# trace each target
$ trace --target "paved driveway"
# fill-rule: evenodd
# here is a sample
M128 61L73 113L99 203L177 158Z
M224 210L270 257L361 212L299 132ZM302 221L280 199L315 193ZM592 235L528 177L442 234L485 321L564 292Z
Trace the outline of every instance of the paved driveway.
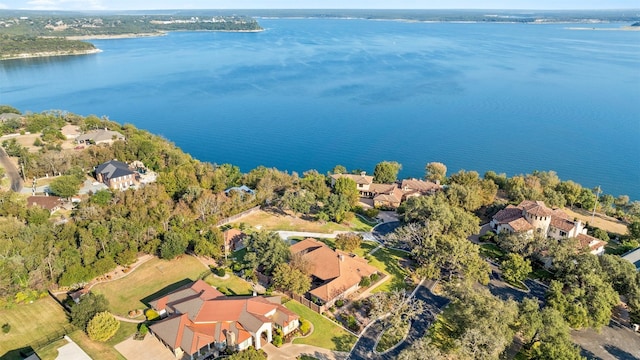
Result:
M540 283L531 279L526 279L524 282L530 290L529 292L522 291L514 288L508 285L500 279L501 271L494 263L489 263L491 268L490 282L487 286L492 294L505 300L511 298L521 303L524 297L537 298L542 307L545 303L545 299L546 287Z
M269 360L286 360L295 359L301 355L307 355L320 360L343 360L347 358L348 353L334 351L309 345L299 344L284 344L282 347L278 348L269 343L263 346L262 348L267 354Z
M23 186L23 181L18 171L18 170L10 160L4 149L0 147L0 163L5 170L6 177L9 177L11 183L10 187L12 191L16 192L20 192Z
M581 346L581 354L589 359L616 360L640 360L640 334L634 333L628 328L620 326L612 321L607 327L603 327L600 332L591 329L576 331L572 331L571 335L575 343Z
M370 325L358 340L351 353L349 359L355 360L376 359L396 359L402 351L410 346L417 340L425 336L428 328L434 319L432 314L437 314L444 308L449 301L445 298L432 293L429 288L434 283L430 281L425 283L421 283L415 293L415 297L425 302L427 311L418 319L412 322L409 334L406 339L393 349L383 354L376 354L372 351L375 347L376 341L384 329L381 321L377 321Z
M72 339L65 335L65 339L68 343L57 349L58 353L56 360L92 360Z
M149 359L160 360L176 360L176 359L172 352L156 339L156 337L148 333L142 341L134 340L132 336L120 343L115 345L115 349L128 360L145 360Z

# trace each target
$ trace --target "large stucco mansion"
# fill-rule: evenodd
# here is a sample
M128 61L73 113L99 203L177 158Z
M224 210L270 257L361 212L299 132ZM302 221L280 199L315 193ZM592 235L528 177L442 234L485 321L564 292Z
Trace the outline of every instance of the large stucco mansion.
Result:
M516 206L510 205L505 208L494 215L490 224L492 229L497 233L503 232L514 233L524 233L533 236L534 231L541 233L550 238L557 240L568 238L575 238L579 241L581 248L588 248L590 253L597 255L604 255L604 247L607 243L587 234L587 227L579 220L570 218L566 213L559 209L551 209L545 206L544 202L538 201L525 200Z

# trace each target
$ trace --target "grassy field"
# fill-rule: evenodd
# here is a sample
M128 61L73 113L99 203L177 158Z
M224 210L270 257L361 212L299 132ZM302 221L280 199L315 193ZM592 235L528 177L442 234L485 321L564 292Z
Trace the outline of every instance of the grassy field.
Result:
M222 279L211 274L207 276L204 280L208 284L217 288L221 287L225 287L229 291L230 295L252 295L253 291L252 285L244 280L234 275L230 274L228 279Z
M71 329L67 316L63 309L51 297L47 297L28 304L17 305L11 309L4 310L0 310L0 324L10 323L11 329L8 334L0 334L0 359L23 359L19 355L19 349L26 348L38 344L41 346L51 341L55 340L53 337L61 336L64 332L64 328Z
M289 309L305 319L310 321L313 325L314 330L308 337L296 339L292 342L295 344L308 344L332 350L348 352L356 342L357 338L334 323L295 301L291 300L284 305Z
M130 310L147 308L145 301L150 301L197 279L206 271L203 265L194 257L185 255L170 261L155 258L144 263L132 273L121 279L96 285L92 288L92 292L104 294L109 302L111 311L117 315L126 316Z
M127 360L118 352L113 348L113 344L111 344L112 339L107 343L98 342L90 340L84 332L80 330L76 330L68 336L81 347L92 359L109 360Z
M370 231L372 227L356 216L349 224L339 224L331 222L323 223L306 220L288 215L283 215L261 210L252 214L242 218L234 223L243 223L257 229L274 231L278 230L289 231L299 231L325 233L331 233L334 231Z
M400 265L399 261L404 260L408 258L408 254L400 251L385 248L381 248L371 255L369 255L369 264L375 267L381 271L391 276L390 280L385 282L372 290L373 293L385 291L391 291L395 289L406 288L405 278L409 275L409 271Z
M572 210L568 208L561 209L568 214L572 218L576 218L580 220L584 223L588 223L592 226L594 226L609 232L624 235L628 233L627 224L616 219L608 217L604 215L596 213L592 219L591 213L582 209L578 209Z
M486 257L499 260L503 257L505 256L505 252L496 245L494 244L484 244L480 245L480 254L481 256L486 258Z
M69 343L63 338L53 342L49 344L44 347L37 350L36 352L38 356L41 360L55 360L59 354L57 349Z

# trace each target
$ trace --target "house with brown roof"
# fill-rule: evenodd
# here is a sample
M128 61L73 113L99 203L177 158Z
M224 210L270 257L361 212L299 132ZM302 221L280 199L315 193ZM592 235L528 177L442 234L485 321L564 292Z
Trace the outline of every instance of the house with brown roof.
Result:
M163 344L171 350L178 359L187 358L193 359L211 353L220 352L227 348L240 351L252 346L258 349L262 347L264 340L271 343L273 327L280 328L286 336L299 326L299 317L280 304L280 297L227 297L201 279L150 302L151 307L159 313L163 319L150 325L150 330Z
M315 239L308 238L290 246L291 255L300 254L310 265L310 269L312 280L312 287L308 294L312 300L318 301L327 306L331 306L337 299L346 297L351 293L357 290L362 279L378 272L376 268L368 264L367 260L345 252L337 250L333 250L323 243Z
M605 242L591 236L587 234L587 229L583 223L577 219L571 220L569 216L560 209L550 209L541 201L524 200L517 206L510 205L505 208L494 215L490 224L492 229L498 233L502 232L515 233L525 233L531 236L536 231L556 240L561 240L567 238L576 238L582 248L589 249L590 253L597 255L602 255L604 251Z
M48 210L52 214L58 210L63 206L63 202L61 198L57 196L29 196L27 199L27 207L32 207L36 206Z
M379 184L375 183L370 185L370 190L374 195L373 197L374 207L379 208L390 208L394 209L400 206L403 199L403 191L395 184Z
M373 176L367 176L366 172L362 171L359 175L355 174L334 174L330 175L331 179L331 183L332 187L335 186L336 181L341 178L349 178L354 181L359 192L361 197L371 197L374 195L370 190L370 188L373 183Z
M417 179L406 179L402 181L400 189L401 188L405 200L410 197L432 195L444 188L437 182L426 181Z

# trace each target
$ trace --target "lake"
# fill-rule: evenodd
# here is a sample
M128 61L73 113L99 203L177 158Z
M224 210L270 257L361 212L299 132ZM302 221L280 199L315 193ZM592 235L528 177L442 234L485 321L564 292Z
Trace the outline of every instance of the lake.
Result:
M175 32L161 37L91 41L104 52L95 55L6 61L0 63L0 101L26 111L61 109L84 115L105 115L116 122L132 124L168 138L196 158L204 161L236 164L245 172L259 165L300 172L314 168L324 173L339 164L372 172L377 161L394 160L403 164L402 177L422 177L426 162L441 161L448 166L450 174L460 169L503 172L509 175L554 169L562 179L570 179L589 187L601 185L604 192L640 198L640 32L568 30L566 24L541 25L468 23L425 23L344 19L260 19L264 33ZM615 28L623 24L597 24L598 28Z

